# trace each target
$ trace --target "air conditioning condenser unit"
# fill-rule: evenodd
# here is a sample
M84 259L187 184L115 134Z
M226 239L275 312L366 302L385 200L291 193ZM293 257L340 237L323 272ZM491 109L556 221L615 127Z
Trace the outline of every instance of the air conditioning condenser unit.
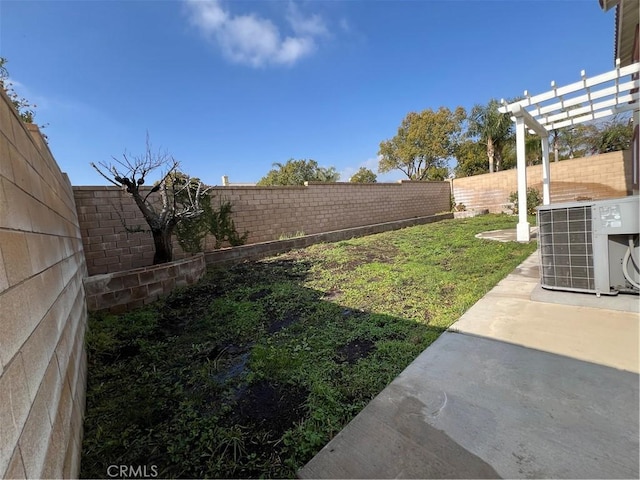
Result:
M640 254L640 199L638 195L614 199L552 204L538 207L539 246L541 281L541 286L546 289L594 293L598 295L616 295L621 292L638 294L640 290L640 270L639 266Z

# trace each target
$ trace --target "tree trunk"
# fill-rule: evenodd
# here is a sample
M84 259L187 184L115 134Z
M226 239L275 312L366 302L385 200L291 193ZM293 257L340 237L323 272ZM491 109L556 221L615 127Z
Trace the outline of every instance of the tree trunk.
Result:
M490 136L487 140L487 152L489 163L489 173L493 173L494 171L494 162L495 150L492 138Z
M166 227L159 230L152 230L153 239L154 241L155 251L153 261L154 265L171 262L172 260L172 229Z

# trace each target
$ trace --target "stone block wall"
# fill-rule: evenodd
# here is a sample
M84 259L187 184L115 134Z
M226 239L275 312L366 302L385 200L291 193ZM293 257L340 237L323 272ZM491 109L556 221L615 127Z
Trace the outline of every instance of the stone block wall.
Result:
M299 187L223 187L214 189L214 206L222 197L232 202L234 209L234 220L239 231L249 231L249 243L254 243L275 240L282 236L302 232L312 234L426 216L450 210L450 187L448 182L412 182L405 181L397 183L367 184L335 183L331 184L315 183Z
M5 478L51 478L76 477L79 470L86 381L86 361L84 343L87 315L82 279L87 273L73 194L68 178L59 168L36 127L21 122L5 93L0 88L0 477Z
M108 310L114 313L119 313L145 305L171 293L174 289L194 284L206 273L205 255L201 253L192 257L168 263L113 273L95 275L85 279L85 287L88 307L90 311Z
M302 233L306 235L433 215L450 209L450 182L402 182L386 184L314 183L304 186L279 187L235 186L213 188L211 193L213 206L217 208L221 200L229 200L233 206L233 219L239 232L249 231L248 244L277 240L281 237ZM74 191L89 273L95 275L151 265L153 257L153 242L149 233L128 233L123 226L123 221L130 227L147 225L130 197L116 187L74 187ZM213 239L207 238L205 251L213 251ZM175 243L177 259L184 256Z
M205 254L206 262L208 266L218 267L231 265L246 261L253 261L285 252L294 249L304 248L317 243L326 242L335 242L412 226L421 225L454 218L454 214L449 212L425 217L419 217L412 219L402 220L346 229L303 236L295 238L265 242L211 251Z
M579 198L601 199L621 197L632 193L631 164L630 150L550 163L550 184L551 202L556 203L575 200ZM463 204L469 209L486 208L493 213L509 211L506 207L510 193L517 191L517 170L513 169L495 173L453 179L453 192L456 204ZM542 165L527 166L527 186L537 188L542 194Z
M128 233L123 225L131 229L138 227L148 229L147 225L132 198L115 187L72 187L75 199L89 275L93 275L132 269L151 265L154 253L152 234L146 232Z

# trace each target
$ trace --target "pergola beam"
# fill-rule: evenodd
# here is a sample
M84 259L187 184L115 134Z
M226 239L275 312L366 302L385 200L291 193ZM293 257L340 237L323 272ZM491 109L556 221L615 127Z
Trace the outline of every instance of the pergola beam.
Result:
M526 110L520 105L513 105L513 108L509 108L510 113L512 113L516 118L523 117L525 125L536 133L542 137L544 136L548 136L549 133L543 125L536 119Z
M607 109L577 117L572 117L564 121L556 122L546 125L549 130L554 129L558 129L566 126L579 124L605 117L619 114L627 111L638 110L638 102L637 104L638 95L635 95L636 103L630 103L620 106L614 106Z
M631 110L638 111L640 104L640 81L637 77L640 73L640 62L620 68L619 59L614 70L586 79L585 71L581 72L582 80L559 88L552 82L552 90L532 97L525 91L526 98L509 104L502 100L503 106L499 108L500 113L511 113L516 126L516 141L519 219L517 227L517 241L529 241L530 235L529 224L527 220L527 192L525 138L527 129L540 136L542 145L543 201L545 205L550 203L549 131L571 125L575 125ZM549 105L540 105L551 100L556 100ZM570 99L564 97L574 94ZM524 107L532 107L529 111ZM637 78L624 79L633 76ZM604 85L611 82L615 84Z
M636 79L631 81L616 85L583 95L567 99L563 99L559 102L529 110L533 116L539 116L551 113L557 110L566 109L571 107L586 108L589 107L580 107L583 103L615 95L622 92L640 88L640 80ZM565 110L568 112L573 112L573 110Z
M560 88L555 88L545 93L529 97L513 103L520 104L526 107L531 106L550 100L583 90L592 88L603 83L613 81L617 79L635 74L640 72L640 63L635 63L621 68L617 68L609 72L586 79L584 70L581 72L583 79L579 81Z
M614 107L622 103L630 103L636 101L640 98L637 92L634 94L628 94L609 99L601 102L592 103L586 106L568 110L561 111L552 115L545 114L541 115L540 124L551 124L558 120L562 120L583 115L586 113L595 113L600 110L610 107Z

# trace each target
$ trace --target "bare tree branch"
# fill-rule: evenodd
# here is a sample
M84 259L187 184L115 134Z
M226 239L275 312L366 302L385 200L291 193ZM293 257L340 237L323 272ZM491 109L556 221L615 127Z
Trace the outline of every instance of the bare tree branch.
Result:
M112 157L112 163L99 162L99 164L91 163L93 168L110 183L124 189L133 199L149 226L154 239L156 251L153 263L163 263L172 260L172 250L171 239L174 228L182 219L193 218L203 213L200 203L200 198L207 193L209 189L202 190L202 182L196 182L179 172L179 162L166 152L159 150L154 153L147 133L145 152L139 156L131 156L125 151L120 158ZM141 192L141 188L153 172L160 168L164 169L161 178L148 192ZM157 203L151 195L155 193L159 194L161 206L158 212ZM125 230L130 231L124 223L124 219L119 214Z
M99 169L95 163L91 162L90 165L104 178L111 183L118 187L122 187L122 185L113 180L105 174Z

